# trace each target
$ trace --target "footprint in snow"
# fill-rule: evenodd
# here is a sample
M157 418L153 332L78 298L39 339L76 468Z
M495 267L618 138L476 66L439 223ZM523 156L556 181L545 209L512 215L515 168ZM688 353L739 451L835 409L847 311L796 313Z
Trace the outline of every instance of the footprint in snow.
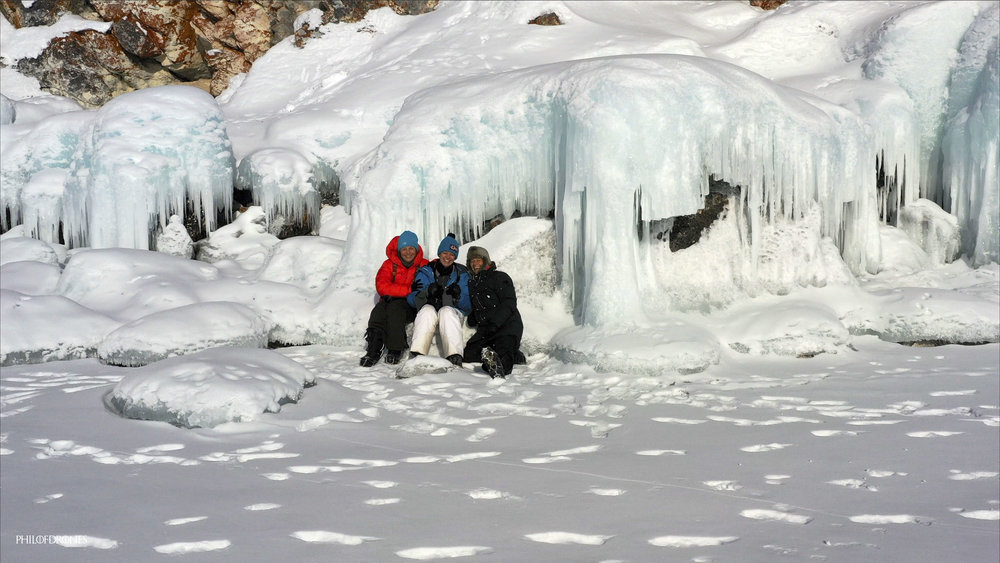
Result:
M465 493L471 498L477 500L497 500L501 499L508 500L513 500L518 499L518 497L502 491L484 488L474 489Z
M976 480L997 477L1000 473L989 471L979 471L964 473L959 470L951 470L951 474L948 478L952 480L957 480L961 481L966 480Z
M877 492L878 488L868 485L866 481L857 479L843 479L839 480L834 480L825 482L828 484L856 489L865 489L872 492Z
M611 489L591 488L586 492L600 496L620 496L625 494L627 490L621 489Z
M730 480L713 480L709 481L703 481L704 485L714 490L721 491L733 491L741 489L742 487L738 482Z
M72 548L88 548L105 550L118 548L119 544L116 540L95 537L87 535L75 534L77 535L58 535L52 536L52 542L63 547Z
M982 520L989 520L993 521L1000 520L1000 511L996 510L974 510L972 511L963 511L959 513L959 515L966 518Z
M901 524L918 523L919 521L915 516L904 514L887 515L865 514L850 517L849 520L856 523L867 524Z
M275 509L282 507L280 504L270 503L257 503L259 504L254 504L243 507L246 511L263 511Z
M662 547L684 548L701 547L712 547L734 542L740 538L733 536L690 536L672 535L670 536L663 536L647 540L652 545Z
M818 431L811 431L812 434L818 437L850 436L856 436L860 434L860 431L832 430L820 430Z
M950 436L963 434L963 432L945 431L923 431L921 432L915 432L907 433L907 436L911 437L920 438L949 437Z
M364 501L365 504L372 506L381 506L395 504L402 502L400 498L380 498L378 499L369 499Z
M348 545L359 545L367 541L376 541L381 538L351 535L328 531L318 530L312 531L296 531L289 535L294 538L311 543L318 543Z
M194 517L180 518L168 520L164 522L165 525L172 526L183 525L195 522L206 520L208 518L205 516L198 516Z
M744 452L755 453L766 452L783 449L794 444L768 443L770 444L761 444L744 447L739 449Z
M385 489L394 487L398 485L398 483L392 481L372 480L362 481L362 483L378 489Z
M777 521L801 525L808 524L812 519L811 517L774 510L760 509L749 509L741 512L740 515L746 518L757 520Z
M157 552L163 554L174 555L205 552L216 551L226 549L232 544L229 540L204 540L206 541L184 542L178 542L156 546L153 549Z
M487 439L493 435L497 431L492 428L479 428L472 434L466 438L466 441L473 442L479 442Z
M684 450L643 450L638 452L637 450L636 455L647 456L678 455L686 455L687 452Z
M614 536L600 535L589 535L569 532L555 531L524 535L528 539L539 543L558 544L600 545L601 545Z
M397 556L408 559L423 560L429 560L447 558L467 557L481 554L492 553L493 549L489 547L481 546L455 546L453 547L421 547L402 550L395 552Z

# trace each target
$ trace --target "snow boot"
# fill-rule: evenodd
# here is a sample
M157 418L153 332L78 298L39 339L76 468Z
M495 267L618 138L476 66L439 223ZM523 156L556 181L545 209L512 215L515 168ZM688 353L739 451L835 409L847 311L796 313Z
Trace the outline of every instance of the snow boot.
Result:
M394 365L399 363L401 360L403 355L403 351L397 350L388 350L385 356L385 363Z
M365 338L367 342L366 349L366 353L360 360L360 366L365 367L371 367L375 365L382 355L383 343L383 332L379 329L370 328L366 331Z
M453 365L461 367L463 362L463 357L459 354L454 354L447 357L447 360L451 362Z
M505 378L504 369L496 352L488 347L482 349L482 368L489 374L491 378Z

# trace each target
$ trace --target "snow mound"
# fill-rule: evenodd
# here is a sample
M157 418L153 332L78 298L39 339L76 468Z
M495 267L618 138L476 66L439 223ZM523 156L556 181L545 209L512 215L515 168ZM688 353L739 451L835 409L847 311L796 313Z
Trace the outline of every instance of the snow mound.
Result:
M892 342L909 343L959 343L966 344L1000 342L1000 306L995 298L987 298L977 295L935 288L901 288L875 293L884 301L877 308L865 307L851 311L843 320L852 333L875 334L881 339Z
M218 279L220 275L218 270L210 265L161 253L127 249L89 249L75 253L68 262L59 281L58 293L91 309L129 321L157 312L191 304L199 301L194 290L200 283Z
M125 366L141 366L173 356L185 355L215 347L229 346L236 347L265 348L267 344L269 328L268 323L248 307L232 302L207 302L194 304L152 314L128 323L108 334L101 342L97 350L98 356L104 363Z
M834 353L849 345L850 335L833 310L821 304L799 300L789 300L736 315L727 322L725 330L734 336L728 339L727 345L738 352L759 355L773 354L785 356L808 357L823 353Z
M700 328L681 321L676 321L670 324L648 327L634 327L628 332L623 332L586 326L564 329L553 338L554 354L564 361L588 364L599 370L628 372L644 375L660 375L672 372L683 374L699 373L720 360L720 345L715 336Z
M0 265L0 288L13 290L28 295L41 295L54 293L57 286L61 271L58 265L31 261L19 261Z
M41 296L31 296L7 289L0 290L0 365L34 364L51 361L85 358L93 356L102 337L119 326L118 322L104 315L82 306L64 297L55 295Z
M454 365L446 359L438 356L422 355L410 359L402 363L396 370L396 377L402 379L429 374L442 374L447 372L459 370L464 368Z
M33 238L20 236L21 237L6 237L0 240L0 266L13 262L28 261L39 262L47 264L59 264L58 254L49 244Z
M313 295L326 288L344 253L344 243L327 237L301 236L283 240L273 247L258 275L259 280L290 284L298 287Z
M262 412L279 412L283 404L299 401L304 387L314 384L314 375L303 366L276 352L262 349L216 348L185 356L170 358L136 369L134 374L124 377L105 398L105 403L113 412L127 418L168 422L185 428L212 427L228 422L246 422L256 420Z
M931 266L931 260L927 253L903 231L895 227L882 225L879 230L882 249L881 263L879 268L879 272L889 272L899 274L912 274L927 269Z

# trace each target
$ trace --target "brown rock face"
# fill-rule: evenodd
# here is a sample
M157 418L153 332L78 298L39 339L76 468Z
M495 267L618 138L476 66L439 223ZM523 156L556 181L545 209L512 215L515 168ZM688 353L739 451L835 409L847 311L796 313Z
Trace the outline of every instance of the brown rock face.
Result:
M766 10L774 10L786 2L788 0L750 0L750 5Z
M538 16L528 22L530 24L548 26L563 25L557 14L550 12Z
M73 98L89 109L99 107L117 95L140 88L169 84L177 81L169 73L162 71L151 73L136 65L124 52L114 37L94 30L86 30L67 34L54 40L39 57L32 59L22 59L17 66L19 71L37 78L44 89Z

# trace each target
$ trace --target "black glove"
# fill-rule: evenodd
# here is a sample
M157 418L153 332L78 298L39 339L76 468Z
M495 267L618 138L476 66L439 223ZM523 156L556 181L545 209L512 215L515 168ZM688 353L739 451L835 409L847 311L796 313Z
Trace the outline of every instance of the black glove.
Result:
M444 289L440 284L434 283L427 289L427 296L430 301L436 301L440 299L443 293Z
M419 292L420 291L424 288L424 286L423 282L419 279L414 279L411 286L411 291Z
M461 288L457 282L448 286L446 290L446 294L451 297L454 301L458 301L461 295Z

